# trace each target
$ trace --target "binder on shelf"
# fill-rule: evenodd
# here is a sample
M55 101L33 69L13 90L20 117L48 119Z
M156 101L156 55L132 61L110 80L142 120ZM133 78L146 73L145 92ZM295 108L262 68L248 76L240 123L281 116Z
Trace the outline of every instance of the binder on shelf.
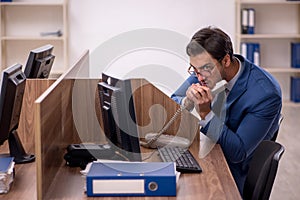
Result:
M255 9L253 8L243 8L241 11L241 33L244 34L254 34L255 32Z
M300 68L300 43L291 43L291 67L294 68Z
M254 43L251 45L254 45L253 50L253 63L258 66L260 66L260 44L258 43Z
M247 34L248 32L248 9L244 8L243 8L241 12L241 28L242 34Z
M86 182L87 196L157 196L176 196L176 167L174 162L124 162L106 163L97 162L93 163L86 177Z
M254 44L252 43L247 43L247 59L252 62L254 62Z
M250 43L242 42L241 45L241 55L246 58L250 61L254 63L255 65L259 66L260 64L260 44L258 43Z
M247 58L247 43L243 42L241 44L241 49L240 47L241 51L241 55L245 58Z
M290 94L291 94L290 98L291 96L291 101L299 103L300 101L300 76L292 76L291 79L291 89Z
M248 34L254 34L255 32L255 9L251 8L249 8L248 11Z

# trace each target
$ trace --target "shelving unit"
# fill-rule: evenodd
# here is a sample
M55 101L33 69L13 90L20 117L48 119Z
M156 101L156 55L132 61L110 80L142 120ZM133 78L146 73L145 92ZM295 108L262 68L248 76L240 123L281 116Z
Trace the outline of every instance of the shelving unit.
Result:
M14 63L20 63L25 67L30 50L48 44L52 44L54 48L53 54L55 55L55 59L50 76L56 76L66 71L68 64L68 29L67 10L68 0L39 0L41 1L33 0L15 0L11 2L0 3L1 27L1 33L0 37L1 41L1 49L0 47L1 58L0 63L1 67L1 71ZM41 36L41 33L58 31L59 29L62 33L62 36Z
M241 42L255 42L260 43L260 65L275 76L281 85L284 103L283 105L300 107L300 104L294 103L290 101L290 77L294 75L300 75L300 68L291 68L291 49L290 42L300 42L300 1L272 0L236 0L236 42L235 46L236 52L240 53L240 46ZM255 8L255 34L241 34L241 8Z

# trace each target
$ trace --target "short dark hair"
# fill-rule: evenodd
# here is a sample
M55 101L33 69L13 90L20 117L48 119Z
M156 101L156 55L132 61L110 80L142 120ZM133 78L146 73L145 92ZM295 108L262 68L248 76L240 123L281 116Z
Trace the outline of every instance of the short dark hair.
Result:
M229 54L231 60L233 60L233 49L231 40L229 36L224 32L221 29L209 26L209 27L204 28L195 33L192 38L190 43L186 46L186 51L189 56L194 56L206 50L212 57L220 62L224 57L227 54ZM203 48L199 48L200 45Z

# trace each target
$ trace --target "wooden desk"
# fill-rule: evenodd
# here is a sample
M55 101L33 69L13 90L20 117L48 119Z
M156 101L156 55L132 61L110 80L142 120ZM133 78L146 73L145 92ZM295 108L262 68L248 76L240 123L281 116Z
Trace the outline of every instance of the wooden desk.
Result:
M199 174L181 174L177 187L177 197L154 197L157 199L229 199L241 199L237 188L234 182L224 157L221 149L219 145L216 145L213 149L204 159L200 159L197 157L199 148L198 141L195 141L190 150L199 162L203 170L203 172ZM83 189L85 182L80 173L80 168L73 168L63 165L59 169L57 174L54 178L52 183L46 195L43 199L85 199L89 200L101 198L97 198L87 197ZM5 199L10 200L19 199L28 200L37 199L36 182L36 163L29 163L22 165L16 165L16 177L9 193L2 195ZM126 197L109 197L103 198L100 199L129 199ZM130 197L130 199L152 199L153 197ZM156 160L156 154L154 154L152 159Z

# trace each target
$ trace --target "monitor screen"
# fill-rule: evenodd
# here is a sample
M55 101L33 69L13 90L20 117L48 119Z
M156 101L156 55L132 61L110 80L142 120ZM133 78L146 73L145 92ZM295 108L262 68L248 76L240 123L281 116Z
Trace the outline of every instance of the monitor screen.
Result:
M14 162L19 163L30 162L34 160L34 156L26 154L17 133L17 128L18 128L21 110L26 81L26 77L22 70L22 65L19 64L15 64L3 70L2 74L0 96L0 145L2 145L7 139L9 144L10 155L14 157Z
M55 56L53 54L52 56L53 46L48 44L48 45L43 46L30 51L30 52L26 65L24 72L27 78L48 78L54 61Z
M103 127L106 137L108 141L115 150L120 152L130 160L135 161L140 161L141 159L138 131L136 121L135 109L134 104L132 93L131 84L130 80L121 80L107 75L103 73L102 76L102 81L98 85L99 94L102 117L103 123Z

